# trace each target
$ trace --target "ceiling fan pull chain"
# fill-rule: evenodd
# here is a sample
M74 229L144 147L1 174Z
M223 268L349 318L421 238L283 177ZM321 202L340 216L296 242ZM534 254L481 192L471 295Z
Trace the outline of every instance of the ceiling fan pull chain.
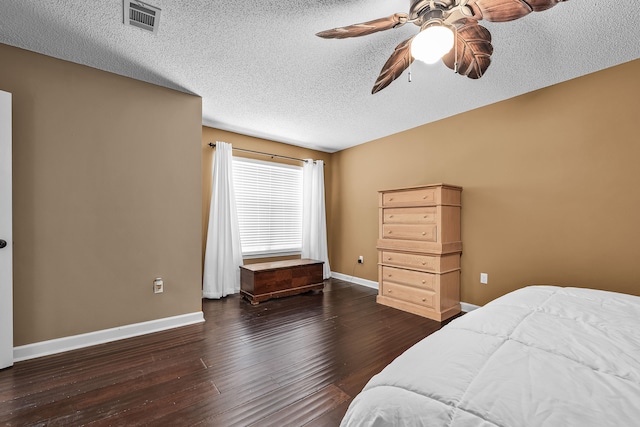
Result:
M457 32L457 28L454 26L454 73L458 74L458 67L457 48L457 39L458 35Z
M408 82L410 83L412 82L411 69L411 64L409 65L408 76Z

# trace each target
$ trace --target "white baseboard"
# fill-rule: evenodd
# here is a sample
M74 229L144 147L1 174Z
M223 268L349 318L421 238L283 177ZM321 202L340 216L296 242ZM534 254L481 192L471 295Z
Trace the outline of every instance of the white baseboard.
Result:
M461 302L461 308L463 312L469 312L477 309L481 307L479 306L467 303Z
M378 282L373 281L343 274L342 273L332 272L330 277L334 277L338 279L375 289L379 289ZM467 303L461 302L461 309L465 312L469 312L479 308L481 307L479 306Z
M340 273L335 272L331 272L331 277L353 283L375 289L378 289L378 282L352 276L347 275Z
M164 318L87 333L40 342L14 347L13 352L14 362L26 360L90 346L133 337L183 326L204 322L204 313L201 311L170 317Z

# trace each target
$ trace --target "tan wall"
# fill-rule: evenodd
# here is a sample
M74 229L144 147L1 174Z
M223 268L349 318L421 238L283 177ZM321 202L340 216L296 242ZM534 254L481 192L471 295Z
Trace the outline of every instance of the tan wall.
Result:
M532 283L588 286L640 295L636 216L640 208L640 178L636 165L640 152L637 137L640 60L339 152L330 154L200 126L201 100L195 97L0 44L0 89L14 93L14 130L15 346L200 310L202 242L208 219L212 150L206 144L220 139L237 147L303 158L310 157L326 161L327 216L332 270L376 281L377 190L426 183L445 182L463 186L463 216L462 301L480 305L513 289ZM167 289L161 296L151 293L151 280L163 275ZM489 272L489 285L478 284L479 272ZM366 256L364 265L355 264L358 254Z
M219 141L231 143L234 148L239 148L301 159L311 158L317 160L322 160L325 164L325 200L327 208L327 227L328 239L331 238L330 226L331 222L330 213L328 207L331 203L331 179L332 173L331 154L263 139L248 136L204 126L202 126L202 206L203 252L202 256L204 260L204 249L206 245L211 195L211 185L213 154L215 150L210 147L209 143ZM234 150L234 156L251 158L300 166L302 162L268 157ZM266 261L274 261L297 258L293 257L278 257L255 259L246 259L244 264L251 264Z
M14 199L14 345L21 345L201 310L201 164L200 151L201 129L201 99L123 77L0 44L0 89L13 93ZM165 293L156 295L152 294L152 280L158 276L165 278Z
M509 291L530 284L551 284L592 287L640 295L640 227L638 220L640 209L640 146L637 127L640 120L640 59L620 66L335 153L331 159L334 202L331 206L331 270L376 281L377 191L382 189L442 182L463 186L462 234L464 251L462 257L462 301L481 305ZM479 272L489 273L489 285L479 284ZM366 256L364 265L355 265L358 254Z

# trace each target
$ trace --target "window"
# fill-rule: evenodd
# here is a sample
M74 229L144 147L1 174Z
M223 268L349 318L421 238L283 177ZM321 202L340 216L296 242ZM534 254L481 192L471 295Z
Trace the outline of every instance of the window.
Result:
M241 158L233 156L233 175L243 256L248 258L270 255L300 254L302 243L302 167Z

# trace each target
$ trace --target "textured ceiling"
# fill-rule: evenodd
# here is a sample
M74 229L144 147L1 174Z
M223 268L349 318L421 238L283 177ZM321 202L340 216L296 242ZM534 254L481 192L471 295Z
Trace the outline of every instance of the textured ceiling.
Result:
M439 61L436 65L412 64L412 83L404 75L374 96L369 92L381 68L397 44L419 31L413 24L360 38L327 41L313 35L319 31L408 11L410 0L147 0L163 10L157 35L122 23L122 0L1 0L0 5L0 42L201 96L203 100L203 125L311 148L333 152L625 62L640 58L640 20L637 13L637 0L570 0L549 10L506 23L480 22L492 32L494 51L490 68L479 81L456 75Z

